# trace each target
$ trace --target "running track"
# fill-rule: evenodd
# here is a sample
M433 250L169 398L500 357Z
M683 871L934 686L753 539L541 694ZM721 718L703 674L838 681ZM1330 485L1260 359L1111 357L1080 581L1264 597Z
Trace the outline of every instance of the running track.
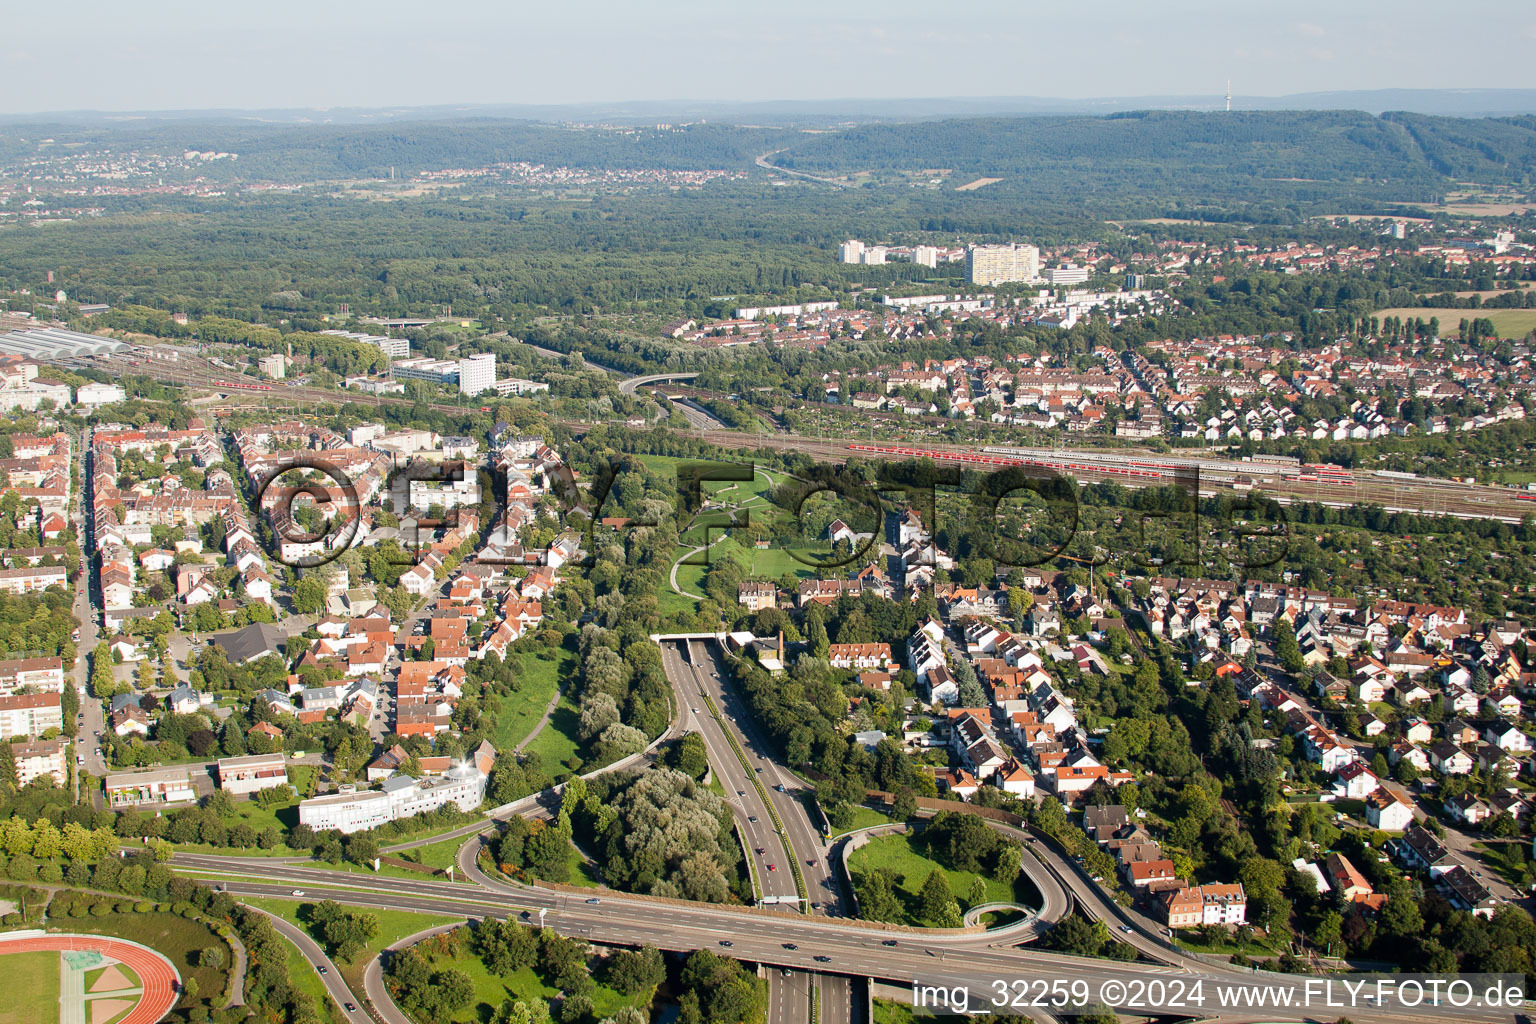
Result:
M143 984L143 992L136 1007L119 1024L157 1024L171 1009L177 998L179 976L171 962L157 952L139 944L105 936L52 934L9 939L0 936L0 954L35 951L96 951L127 965L137 973Z

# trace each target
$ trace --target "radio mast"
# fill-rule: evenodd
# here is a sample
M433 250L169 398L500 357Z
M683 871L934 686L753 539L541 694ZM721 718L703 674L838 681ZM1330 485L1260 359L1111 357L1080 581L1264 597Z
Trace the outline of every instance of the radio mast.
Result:
M1231 95L1230 78L1227 83L1225 102L1225 110L1230 113L1231 110Z

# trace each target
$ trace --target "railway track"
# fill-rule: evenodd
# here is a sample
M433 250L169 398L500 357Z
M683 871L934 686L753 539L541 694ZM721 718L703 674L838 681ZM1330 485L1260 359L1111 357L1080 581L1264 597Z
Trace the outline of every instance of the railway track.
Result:
M1206 459L1127 449L1108 450L972 447L934 443L918 447L846 441L784 434L752 434L723 428L695 430L692 436L725 449L799 452L825 462L843 463L851 457L898 461L924 457L978 468L1030 465L1062 472L1084 482L1112 481L1127 486L1165 486L1176 482L1179 473L1199 467L1201 496L1241 493L1240 476L1281 504L1311 502L1338 509L1360 504L1378 505L1388 512L1516 522L1536 512L1536 495L1503 488L1400 475L1381 476L1333 467L1260 460ZM258 395L219 386L233 371L194 356L184 360L136 359L120 355L92 362L126 374L144 374L166 383L224 392L244 403L254 397L268 407L310 403L415 406L411 399L283 384ZM471 409L453 403L432 403L427 406L434 411L463 414ZM560 425L581 434L592 425L563 419Z

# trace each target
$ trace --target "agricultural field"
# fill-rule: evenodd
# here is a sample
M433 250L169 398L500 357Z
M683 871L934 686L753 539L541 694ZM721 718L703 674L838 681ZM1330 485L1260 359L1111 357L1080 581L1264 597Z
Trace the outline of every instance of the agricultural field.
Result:
M1438 317L1442 334L1447 337L1459 337L1459 324L1462 319L1489 319L1500 337L1524 337L1536 328L1536 309L1468 309L1446 308L1395 307L1379 310L1372 315L1378 318L1397 317L1405 319L1421 319L1427 321Z

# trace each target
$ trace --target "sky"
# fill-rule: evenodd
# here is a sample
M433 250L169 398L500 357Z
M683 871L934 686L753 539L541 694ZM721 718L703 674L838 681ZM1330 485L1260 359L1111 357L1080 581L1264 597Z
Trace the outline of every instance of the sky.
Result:
M1100 0L1090 5L1038 0L977 0L951 5L922 0L577 0L535 4L520 0L262 0L254 3L211 3L206 0L59 0L45 20L15 23L7 34L0 112L366 107L501 103L555 104L674 99L740 101L1023 96L1064 97L1222 94L1229 78L1238 96L1381 88L1536 88L1536 4L1526 0L1291 0L1257 3L1247 0ZM1464 25L1468 46L1447 47Z

